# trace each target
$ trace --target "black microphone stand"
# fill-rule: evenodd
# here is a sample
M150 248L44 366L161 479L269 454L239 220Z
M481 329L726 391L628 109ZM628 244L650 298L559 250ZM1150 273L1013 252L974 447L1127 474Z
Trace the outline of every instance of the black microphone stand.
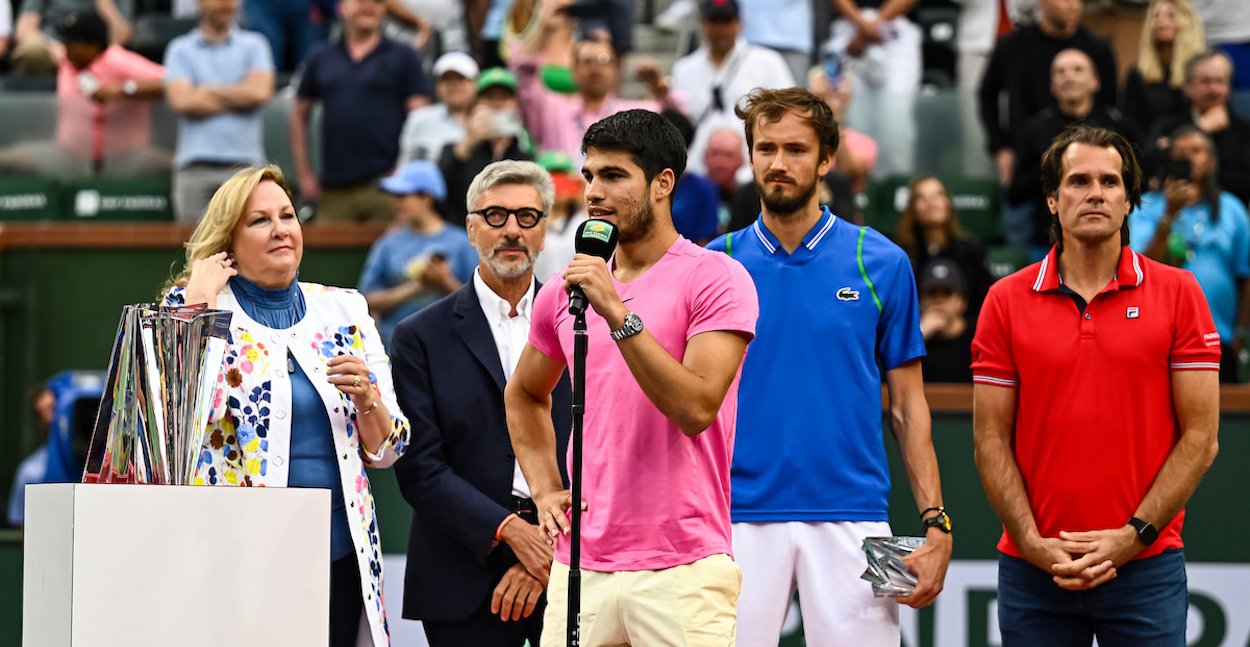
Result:
M580 561L580 536L583 439L583 419L585 408L585 369L588 345L585 307L579 312L575 312L574 333L574 354L572 404L572 462L570 475L572 507L569 581L568 590L567 647L580 647L580 602L581 584Z

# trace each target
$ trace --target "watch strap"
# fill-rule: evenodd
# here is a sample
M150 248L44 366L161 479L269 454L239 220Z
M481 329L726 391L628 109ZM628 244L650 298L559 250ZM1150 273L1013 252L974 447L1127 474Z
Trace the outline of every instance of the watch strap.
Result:
M949 514L942 508L935 508L939 511L937 515L922 520L923 531L926 532L931 527L935 527L949 535L952 531L952 526ZM931 511L927 509L925 512Z
M1158 538L1158 532L1151 523L1145 521L1133 516L1127 523L1135 528L1139 538L1145 546L1150 547Z

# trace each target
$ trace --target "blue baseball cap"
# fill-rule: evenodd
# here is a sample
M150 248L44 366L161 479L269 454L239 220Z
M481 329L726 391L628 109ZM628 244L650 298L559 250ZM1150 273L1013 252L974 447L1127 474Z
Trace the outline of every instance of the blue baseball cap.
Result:
M405 164L397 170L395 174L382 179L380 183L381 189L389 193L400 195L419 193L430 195L440 202L445 201L447 196L447 188L443 175L437 166L431 162L424 160L415 160Z

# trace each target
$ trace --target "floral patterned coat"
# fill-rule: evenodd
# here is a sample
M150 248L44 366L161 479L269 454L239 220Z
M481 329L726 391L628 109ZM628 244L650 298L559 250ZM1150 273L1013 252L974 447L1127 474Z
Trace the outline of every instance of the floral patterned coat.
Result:
M363 296L356 291L300 282L306 304L306 315L291 328L278 330L259 324L242 311L228 284L217 297L217 308L233 311L229 344L218 382L210 424L196 469L195 484L283 487L287 485L291 434L291 388L286 359L288 352L309 377L325 405L330 420L352 539L361 576L362 596L375 647L389 646L389 630L382 598L382 558L375 506L364 466L389 467L403 454L409 441L409 424L397 404L389 362ZM355 421L357 414L349 397L324 380L327 360L345 352L364 358L371 371L370 377L391 415L391 431L376 455L360 445ZM186 290L175 287L164 297L167 305L183 305Z

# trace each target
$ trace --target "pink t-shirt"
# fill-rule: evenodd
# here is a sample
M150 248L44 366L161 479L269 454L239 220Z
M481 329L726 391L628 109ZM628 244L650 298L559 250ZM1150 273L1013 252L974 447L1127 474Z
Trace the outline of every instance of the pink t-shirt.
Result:
M609 333L608 323L592 309L587 312L588 347L582 493L589 507L582 515L581 567L597 571L655 570L687 564L717 553L731 554L730 477L740 368L711 427L690 439L645 396ZM647 331L676 359L681 360L691 337L709 331L742 331L753 337L758 313L758 299L752 279L742 265L725 254L708 251L680 237L658 262L632 283L613 282L619 295L642 320ZM574 318L567 313L568 299L558 275L543 285L534 302L529 341L537 350L572 367ZM569 565L569 540L562 536L556 546L556 560Z
M81 90L79 83L81 71L64 59L59 64L57 90L59 102L58 141L62 147L93 159L122 153L149 144L151 132L150 102L124 99L105 104L96 103ZM140 81L162 78L164 67L117 45L111 45L84 70L102 84L110 82Z

